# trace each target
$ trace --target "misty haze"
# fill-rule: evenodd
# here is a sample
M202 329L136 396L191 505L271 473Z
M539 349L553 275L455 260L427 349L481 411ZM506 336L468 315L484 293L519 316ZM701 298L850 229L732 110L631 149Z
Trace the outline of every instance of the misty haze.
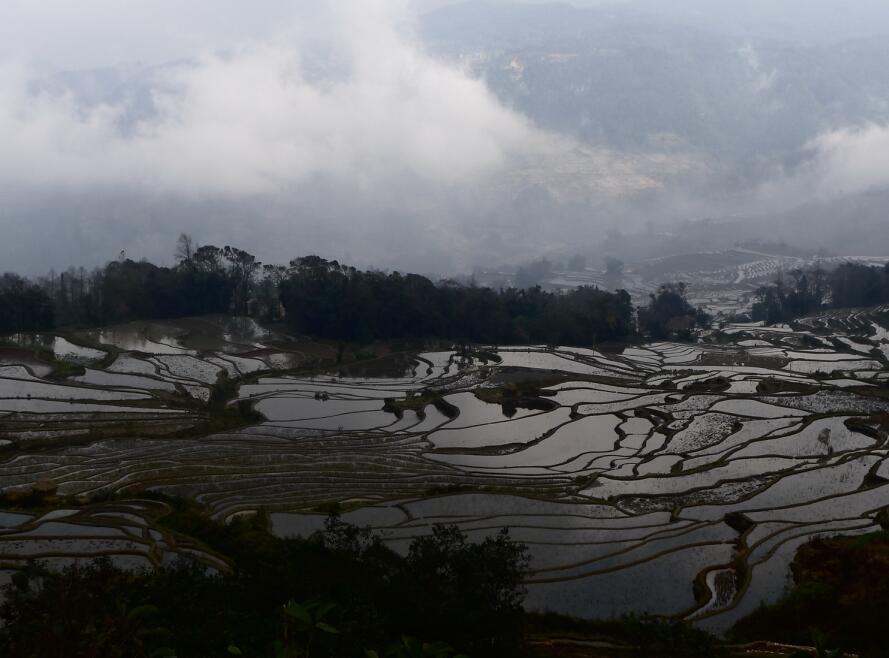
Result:
M4 1L0 13L0 656L351 657L882 655L889 582L889 4L882 0L255 0Z

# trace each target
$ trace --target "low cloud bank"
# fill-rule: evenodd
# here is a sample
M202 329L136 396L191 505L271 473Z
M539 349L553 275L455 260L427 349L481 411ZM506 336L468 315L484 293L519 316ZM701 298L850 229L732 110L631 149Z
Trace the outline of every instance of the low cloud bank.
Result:
M33 222L72 235L72 262L95 261L94 255L77 253L95 238L77 244L76 235L96 229L109 238L108 253L127 243L137 250L159 241L150 234L170 222L197 235L234 241L243 231L238 222L250 222L255 230L302 236L301 249L361 252L361 244L348 244L353 236L384 235L413 221L433 238L503 200L494 198L489 183L520 163L570 147L566 141L537 130L526 118L501 105L482 83L458 68L428 56L412 37L405 4L370 0L360 3L327 2L294 14L292 23L273 37L241 43L224 51L206 52L189 61L152 69L132 69L108 81L101 73L38 76L34 69L10 58L0 64L0 138L5 154L0 161L0 195L7 203L0 224L11 235L27 241L33 235ZM9 241L0 250L0 258L16 267L23 251L39 252L37 245ZM221 202L238 208L238 219L218 207ZM126 217L124 196L131 195L132 217ZM164 218L145 224L145 216L161 214ZM253 236L254 247L262 249L262 236ZM367 257L384 251L380 243Z
M34 80L25 67L7 61L0 72L0 138L6 154L0 165L0 184L44 186L120 185L190 195L241 195L281 193L314 177L337 178L364 187L400 178L438 185L462 184L502 170L517 153L541 147L543 138L520 116L500 106L481 82L427 56L397 30L397 16L386 3L369 2L346 9L339 3L329 4L324 24L334 48L321 63L341 69L322 78L307 69L316 54L304 50L298 33L268 41L243 44L226 54L204 54L194 62L151 73L151 113L122 130L132 99L83 107L72 92L32 91Z

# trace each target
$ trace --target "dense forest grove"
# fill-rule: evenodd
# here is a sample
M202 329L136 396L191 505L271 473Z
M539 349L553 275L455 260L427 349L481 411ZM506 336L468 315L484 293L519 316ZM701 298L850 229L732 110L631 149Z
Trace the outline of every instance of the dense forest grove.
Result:
M770 323L784 322L811 314L823 309L873 306L889 302L889 264L881 268L855 263L845 263L828 272L820 268L808 270L794 270L771 285L762 287L757 292L753 310L753 319Z
M292 331L323 339L356 342L396 339L443 338L458 341L509 344L529 343L578 345L625 340L641 332L654 338L687 337L693 327L707 322L707 316L687 303L682 285L665 285L637 315L627 291L606 292L590 286L563 293L547 292L538 287L494 289L448 281L434 282L422 276L397 272L363 271L315 256L296 258L287 266L262 264L252 255L235 247L195 246L185 234L178 241L176 266L168 267L123 258L89 272L82 268L59 274L53 272L32 282L13 273L0 277L0 334L40 332L60 327L99 326L137 320L172 318L214 313L248 315L265 322L285 321Z

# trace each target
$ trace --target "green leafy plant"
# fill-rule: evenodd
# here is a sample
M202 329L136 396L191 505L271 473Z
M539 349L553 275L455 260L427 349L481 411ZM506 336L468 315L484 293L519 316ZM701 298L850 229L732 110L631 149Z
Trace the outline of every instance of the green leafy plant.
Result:
M658 656L664 658L712 658L725 654L715 642L712 636L683 622L648 616L629 616L624 619L623 624L626 635L646 656Z
M815 654L816 658L842 658L846 655L844 651L838 648L830 649L827 648L827 637L817 629L812 629L811 632L815 645ZM791 658L811 658L812 654L807 651L799 651L792 655Z
M313 601L298 603L291 600L283 606L281 614L283 619L282 634L282 639L276 641L274 646L276 658L309 658L312 646L318 636L339 634L339 630L326 621L332 611L336 608L336 604Z
M371 649L365 652L366 658L468 658L462 654L455 654L454 649L445 643L440 642L432 643L423 643L411 637L403 636L401 641L388 647L383 654Z

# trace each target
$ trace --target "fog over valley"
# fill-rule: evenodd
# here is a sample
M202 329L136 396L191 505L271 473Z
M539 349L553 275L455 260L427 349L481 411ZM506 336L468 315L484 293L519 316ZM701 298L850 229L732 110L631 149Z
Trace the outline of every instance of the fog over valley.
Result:
M679 234L689 249L723 248L758 235L763 222L776 226L775 238L804 248L856 253L885 248L882 239L835 231L834 219L847 203L879 217L889 179L889 73L884 65L889 45L874 32L887 23L883 4L862 2L843 12L837 2L799 3L745 3L745 9L714 9L707 3L598 2L562 3L261 2L248 10L232 2L134 2L126 7L90 0L79 4L6 2L0 34L0 138L5 156L0 163L0 223L8 236L0 250L5 267L34 272L65 262L92 267L124 251L133 257L168 258L175 235L184 230L206 243L238 243L272 261L311 251L361 264L443 273L465 272L485 264L581 252L596 257L605 235L619 233L644 244L653 232ZM698 244L689 223L705 219L728 225L715 244Z

